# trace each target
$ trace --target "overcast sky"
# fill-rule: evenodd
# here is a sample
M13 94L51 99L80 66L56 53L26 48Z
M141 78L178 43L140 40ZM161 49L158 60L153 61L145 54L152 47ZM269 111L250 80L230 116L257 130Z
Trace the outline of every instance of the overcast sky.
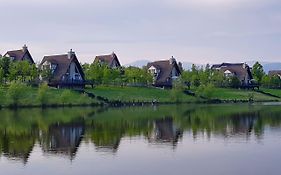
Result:
M250 60L281 61L281 0L275 0L0 0L1 11L0 16L1 21L0 40L0 51L3 55L7 50L20 49L23 44L27 44L32 55L37 62L45 55L66 53L71 48L76 52L80 62L92 62L95 56L115 52L123 64L129 63L141 59L153 60L170 58L172 55L180 61L199 63L242 62Z

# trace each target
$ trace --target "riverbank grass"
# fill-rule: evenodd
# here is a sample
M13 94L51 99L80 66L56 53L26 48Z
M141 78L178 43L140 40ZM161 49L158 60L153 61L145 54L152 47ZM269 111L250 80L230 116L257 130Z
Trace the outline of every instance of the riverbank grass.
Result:
M105 86L98 86L93 89L87 88L86 91L95 94L96 96L100 96L108 99L112 101L116 100L124 102L149 102L156 101L162 103L184 102L196 102L201 100L193 96L187 95L185 93L171 90L167 90L155 88L137 87L127 87Z
M27 107L38 106L67 106L88 105L99 104L99 102L95 99L90 98L86 94L82 94L75 91L64 89L57 89L47 88L42 90L41 88L33 88L24 86L22 87L17 87L13 89L11 89L11 85L10 87L0 88L0 106L4 107L15 106Z

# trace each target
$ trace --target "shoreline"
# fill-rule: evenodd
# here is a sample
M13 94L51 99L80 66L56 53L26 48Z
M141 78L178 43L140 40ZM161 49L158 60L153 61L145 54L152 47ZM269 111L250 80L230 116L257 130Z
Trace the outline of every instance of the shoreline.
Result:
M242 100L227 100L214 99L210 100L193 102L195 101L187 102L128 102L112 101L108 103L101 103L81 104L58 104L38 105L16 105L0 106L0 110L5 109L17 110L18 109L30 109L35 108L48 109L62 108L83 107L111 107L115 108L132 107L152 106L163 105L170 105L191 104L238 104L255 103L276 102L280 102L277 100L266 100L262 101L256 100L258 101Z

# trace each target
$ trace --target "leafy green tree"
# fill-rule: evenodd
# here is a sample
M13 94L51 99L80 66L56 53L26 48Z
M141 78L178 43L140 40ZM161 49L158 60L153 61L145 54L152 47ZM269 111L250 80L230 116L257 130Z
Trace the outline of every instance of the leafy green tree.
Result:
M0 58L0 68L1 68L3 72L3 76L5 83L6 81L6 80L9 76L9 71L11 62L10 58L5 57L1 57L3 58Z
M0 66L0 86L1 86L4 80L4 71Z
M184 89L184 85L180 79L178 79L173 82L173 87L170 93L171 99L172 101L176 102L180 102L180 100L183 94Z
M253 66L252 72L253 74L254 79L256 79L258 83L261 83L262 78L265 74L263 68L263 66L258 62L256 62Z
M230 77L230 79L229 86L233 88L239 88L241 86L241 82L240 81L236 76L234 76Z
M280 78L276 75L275 75L271 77L270 80L270 84L272 88L277 88L281 87L281 82Z
M209 84L205 85L201 85L197 88L196 93L198 97L202 97L206 98L210 100L212 98L214 90L214 85L212 84Z
M264 75L262 78L261 83L263 87L265 87L270 88L271 86L271 79L268 75Z
M26 92L28 88L27 86L21 83L16 82L12 82L9 87L8 90L8 96L11 102L13 103L10 103L14 106L18 106L20 101L20 99L24 98L26 94Z

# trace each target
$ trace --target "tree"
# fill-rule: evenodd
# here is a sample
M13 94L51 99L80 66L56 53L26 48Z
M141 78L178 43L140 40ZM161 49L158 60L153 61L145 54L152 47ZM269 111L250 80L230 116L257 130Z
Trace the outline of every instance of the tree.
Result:
M230 77L230 79L229 86L233 88L239 88L241 84L240 80L235 76L234 76Z
M262 78L265 74L263 68L263 66L258 62L257 62L253 65L253 69L252 69L254 80L255 78L260 85Z
M6 82L6 80L9 76L9 71L11 62L10 58L5 57L1 57L3 58L0 58L0 68L2 69L3 73L4 82Z
M16 82L12 82L10 85L10 86L8 90L8 95L11 101L13 106L18 106L19 104L20 99L24 98L25 95L27 90L27 86L21 83Z

